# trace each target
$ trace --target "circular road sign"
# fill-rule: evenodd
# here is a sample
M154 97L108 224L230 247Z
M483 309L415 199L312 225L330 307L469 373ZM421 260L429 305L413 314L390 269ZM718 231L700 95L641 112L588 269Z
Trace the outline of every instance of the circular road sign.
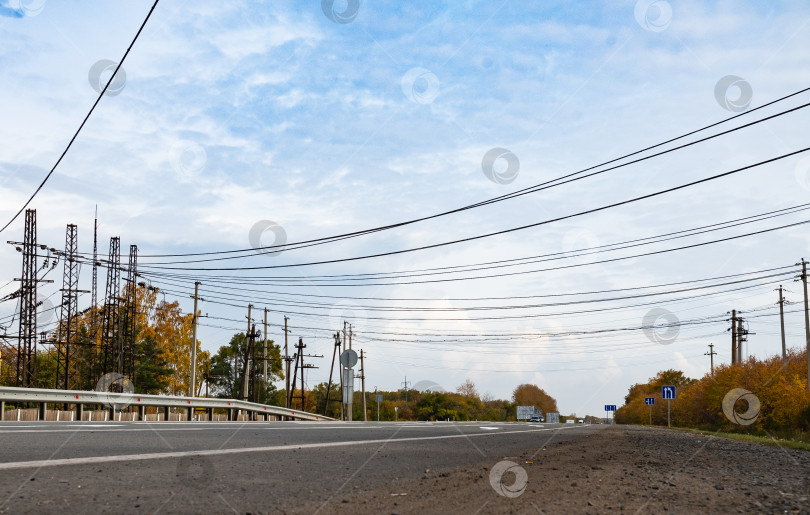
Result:
M340 354L340 362L344 367L349 368L353 368L356 364L358 360L358 356L356 352L351 349L349 349Z

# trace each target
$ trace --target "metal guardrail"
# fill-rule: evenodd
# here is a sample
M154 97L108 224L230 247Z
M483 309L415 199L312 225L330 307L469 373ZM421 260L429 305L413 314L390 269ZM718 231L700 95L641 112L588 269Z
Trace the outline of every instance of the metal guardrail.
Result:
M59 390L9 387L0 387L0 421L2 420L6 402L21 403L39 403L40 420L44 420L46 404L76 404L77 420L81 420L81 415L84 405L103 405L114 412L133 406L137 408L140 420L144 420L145 407L163 407L168 421L169 408L183 408L189 415L189 420L192 420L193 410L199 408L208 410L209 414L215 409L226 409L229 420L235 420L240 411L249 414L251 420L263 419L268 421L271 415L282 420L297 420L328 421L334 419L312 413L239 400L229 399L153 395L75 390Z

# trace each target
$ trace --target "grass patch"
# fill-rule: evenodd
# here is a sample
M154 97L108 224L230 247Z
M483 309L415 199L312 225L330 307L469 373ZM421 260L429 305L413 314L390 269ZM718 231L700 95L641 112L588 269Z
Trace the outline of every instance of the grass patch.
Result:
M680 428L674 427L670 429L698 434L709 435L735 440L772 446L801 450L806 451L810 451L810 442L790 439L776 439L766 436L762 436L740 433L718 432L707 430L688 428Z

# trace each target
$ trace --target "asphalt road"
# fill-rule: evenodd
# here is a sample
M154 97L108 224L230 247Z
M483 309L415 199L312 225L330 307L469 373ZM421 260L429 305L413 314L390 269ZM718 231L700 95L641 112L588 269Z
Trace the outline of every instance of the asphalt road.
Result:
M19 423L0 423L0 512L19 513L34 512L259 513L333 511L334 506L351 502L356 494L382 488L394 488L398 482L483 464L491 466L511 456L539 451L549 444L577 439L599 431L601 426L547 424L463 423L327 423L323 422L155 423Z

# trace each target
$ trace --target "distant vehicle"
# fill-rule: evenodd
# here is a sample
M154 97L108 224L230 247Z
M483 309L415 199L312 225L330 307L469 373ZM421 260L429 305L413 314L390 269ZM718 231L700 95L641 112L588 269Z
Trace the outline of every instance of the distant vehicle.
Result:
M584 424L584 420L583 419L579 419L577 422L580 424Z
M543 418L539 416L532 416L529 421L532 422L543 422Z

